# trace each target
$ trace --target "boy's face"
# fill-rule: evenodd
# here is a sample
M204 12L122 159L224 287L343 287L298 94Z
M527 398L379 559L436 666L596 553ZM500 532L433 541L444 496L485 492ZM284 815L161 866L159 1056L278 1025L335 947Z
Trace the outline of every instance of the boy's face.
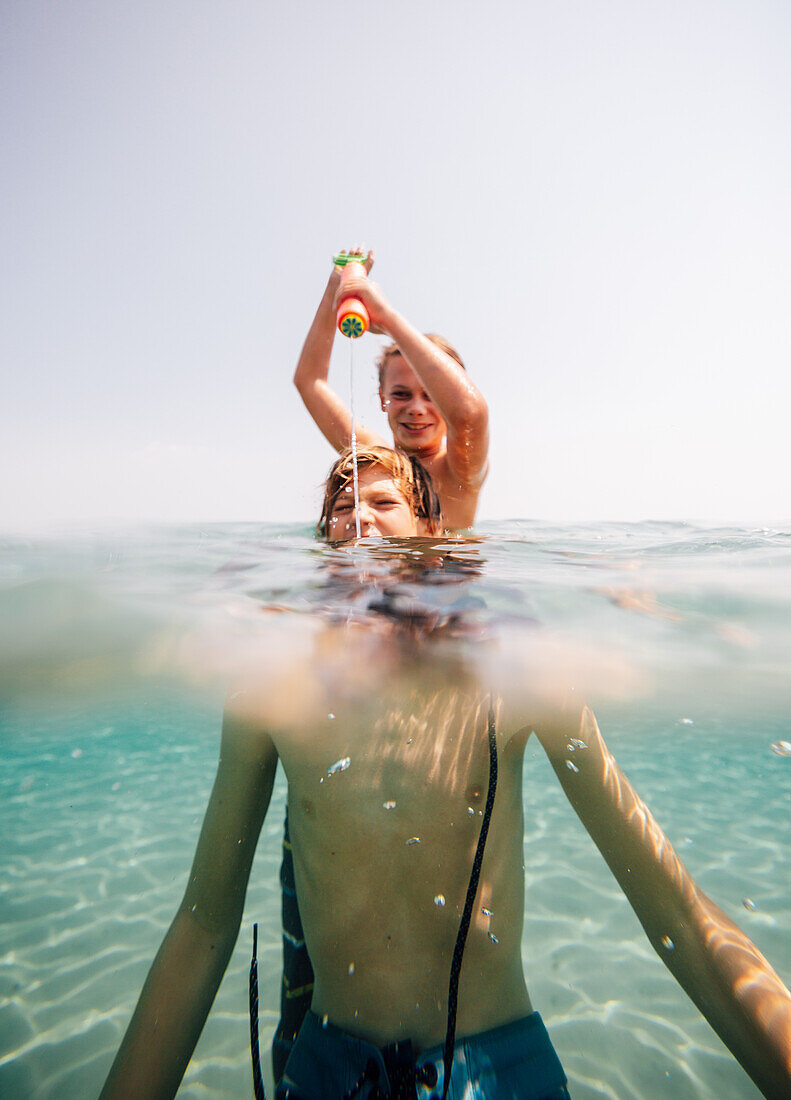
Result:
M411 537L419 534L419 522L410 503L399 485L385 469L375 466L366 466L359 469L358 492L360 507L360 537ZM341 542L356 538L355 507L353 488L351 484L338 496L329 517L327 538L331 542Z
M387 416L396 447L407 454L430 455L439 450L447 430L446 423L424 389L416 374L401 355L394 355L387 362L380 392L381 405Z

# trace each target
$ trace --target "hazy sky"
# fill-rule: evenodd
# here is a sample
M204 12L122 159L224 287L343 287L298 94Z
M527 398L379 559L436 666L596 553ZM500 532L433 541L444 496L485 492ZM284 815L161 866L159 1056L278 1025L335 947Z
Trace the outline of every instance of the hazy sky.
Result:
M791 9L787 2L585 0L329 4L325 1L5 0L0 6L1 272L0 522L7 529L48 521L109 519L306 521L314 518L331 452L303 410L290 377L337 248L363 241L377 249L375 276L394 306L419 327L444 333L459 349L491 407L492 465L480 518L790 520L788 418L791 399ZM374 399L373 362L380 340L367 336L355 346L357 405L367 423L385 430ZM337 338L332 378L347 393L349 345Z

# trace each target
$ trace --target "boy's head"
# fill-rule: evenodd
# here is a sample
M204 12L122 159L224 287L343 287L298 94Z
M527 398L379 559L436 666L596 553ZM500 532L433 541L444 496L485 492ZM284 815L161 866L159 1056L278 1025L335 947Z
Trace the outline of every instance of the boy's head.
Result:
M419 379L402 355L396 344L392 344L384 349L377 362L379 377L379 391L382 410L386 413L396 446L409 454L430 455L438 450L447 432L447 425L436 407L431 401ZM427 334L427 338L464 370L464 365L458 353L444 338L435 334Z
M358 447L357 456L361 535L401 537L439 534L442 526L439 500L429 474L418 460L385 447ZM356 537L356 532L352 453L350 449L342 454L332 466L326 483L322 511L318 526L318 534L332 542L347 541Z

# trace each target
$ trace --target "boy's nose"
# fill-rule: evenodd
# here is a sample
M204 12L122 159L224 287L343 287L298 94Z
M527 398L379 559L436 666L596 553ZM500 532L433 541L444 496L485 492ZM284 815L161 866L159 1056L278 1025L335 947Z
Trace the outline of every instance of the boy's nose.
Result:
M356 527L356 518L359 514L359 519L361 531L368 527L375 525L375 517L373 511L366 502L360 500L359 509L353 509L350 522L352 527Z

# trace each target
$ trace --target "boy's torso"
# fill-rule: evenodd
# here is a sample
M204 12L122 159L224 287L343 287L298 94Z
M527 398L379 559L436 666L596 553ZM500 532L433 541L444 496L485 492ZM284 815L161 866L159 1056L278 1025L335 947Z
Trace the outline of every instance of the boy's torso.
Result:
M382 676L372 690L359 694L341 679L315 678L310 699L270 730L289 782L289 815L300 909L315 976L313 1010L340 1027L380 1045L407 1036L421 1049L441 1042L445 1034L449 970L486 801L488 781L488 695L446 681L433 687L430 675L411 688L400 678ZM521 951L523 900L521 773L524 742L502 729L497 734L499 774L496 800L462 968L457 1026L459 1035L482 1031L531 1012L522 972Z

